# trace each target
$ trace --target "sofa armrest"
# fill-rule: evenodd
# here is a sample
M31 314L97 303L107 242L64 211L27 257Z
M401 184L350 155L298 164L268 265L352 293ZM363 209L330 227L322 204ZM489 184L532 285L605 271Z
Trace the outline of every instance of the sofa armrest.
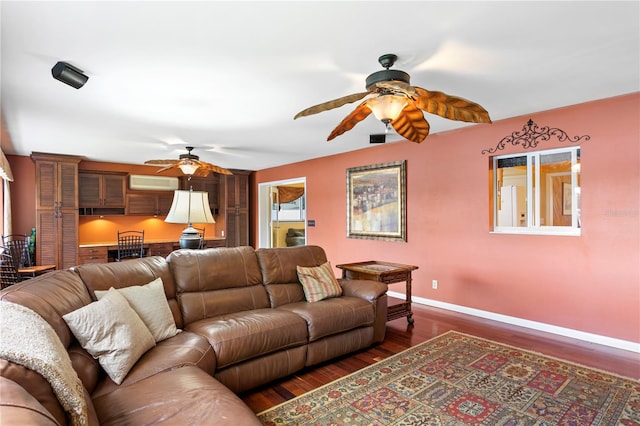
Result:
M0 376L0 418L4 424L9 424L54 425L59 425L54 416L20 385L13 381L4 377Z
M337 279L343 289L343 295L346 296L358 297L373 303L380 297L386 293L388 289L388 285L381 282L370 280Z

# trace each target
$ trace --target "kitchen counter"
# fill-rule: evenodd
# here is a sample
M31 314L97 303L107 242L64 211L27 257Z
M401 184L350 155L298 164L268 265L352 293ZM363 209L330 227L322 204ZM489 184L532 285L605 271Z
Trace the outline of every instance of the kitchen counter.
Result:
M96 242L80 244L79 247L81 248L102 247L106 247L109 249L117 249L118 246L117 241L111 241L109 242ZM179 241L173 239L169 239L149 240L145 239L144 245L146 246L152 244L164 244L171 243L179 247ZM226 242L226 240L223 236L219 238L206 238L205 241L210 242Z
M103 263L115 261L117 256L118 246L116 241L110 242L99 242L79 244L78 264L95 263ZM179 242L174 239L156 239L152 240L145 240L144 245L144 256L160 256L164 257L168 256L171 252L180 248ZM225 238L205 238L205 248L213 248L226 247L227 242Z

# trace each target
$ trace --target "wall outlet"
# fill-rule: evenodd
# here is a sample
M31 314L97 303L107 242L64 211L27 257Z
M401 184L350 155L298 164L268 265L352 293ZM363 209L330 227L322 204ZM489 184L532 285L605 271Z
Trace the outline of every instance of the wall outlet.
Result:
M434 279L433 281L432 279L432 289L437 290L438 288L438 280Z

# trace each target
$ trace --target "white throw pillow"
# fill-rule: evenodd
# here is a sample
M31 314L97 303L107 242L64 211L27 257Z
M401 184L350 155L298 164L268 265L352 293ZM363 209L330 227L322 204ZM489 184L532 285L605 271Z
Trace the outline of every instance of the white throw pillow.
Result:
M155 340L144 323L130 306L125 298L114 289L110 289L101 299L63 316L67 324L83 348L99 361L101 366L115 383L120 384L133 366L144 353L155 346Z
M160 342L179 333L165 295L162 279L158 278L153 281L143 286L132 286L115 289L122 295L123 295L133 309L140 317L152 334L156 342ZM107 292L105 291L95 291L96 296L99 300Z

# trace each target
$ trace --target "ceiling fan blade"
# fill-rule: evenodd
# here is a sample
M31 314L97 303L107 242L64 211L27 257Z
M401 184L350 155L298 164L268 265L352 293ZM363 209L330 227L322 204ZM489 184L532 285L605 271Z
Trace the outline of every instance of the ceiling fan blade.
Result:
M348 103L352 103L359 100L363 98L371 92L363 92L361 93L353 94L319 104L308 108L302 111L295 115L294 120L301 117L310 115L318 113L324 111L340 107Z
M417 95L415 101L417 107L427 112L432 113L451 120L480 123L492 123L488 113L483 107L478 104L456 96L451 96L439 91L431 91L418 87L414 87Z
M201 177L207 177L210 173L210 172L207 168L203 167L198 167L195 171L192 176Z
M177 161L175 160L147 160L149 161L145 161L144 164L154 165L171 164L175 163Z
M409 96L415 96L415 92L414 87L402 81L394 80L389 81L382 81L375 83L376 92L390 92L394 94L399 94Z
M391 124L398 134L410 141L418 143L423 142L428 135L430 130L430 125L424 117L424 113L420 110L411 102L409 102L398 117L391 122Z
M234 174L230 171L224 168L208 163L197 160L193 162L199 165L199 166L196 172L200 171L200 169L207 170L207 172L211 171L216 173L228 175Z
M175 162L175 159L173 163L173 164L163 167L156 171L156 173L160 173L167 170L178 167L180 163L179 162Z
M349 130L350 130L359 122L363 120L372 112L370 108L366 105L367 101L364 101L352 112L333 130L327 139L329 141Z

